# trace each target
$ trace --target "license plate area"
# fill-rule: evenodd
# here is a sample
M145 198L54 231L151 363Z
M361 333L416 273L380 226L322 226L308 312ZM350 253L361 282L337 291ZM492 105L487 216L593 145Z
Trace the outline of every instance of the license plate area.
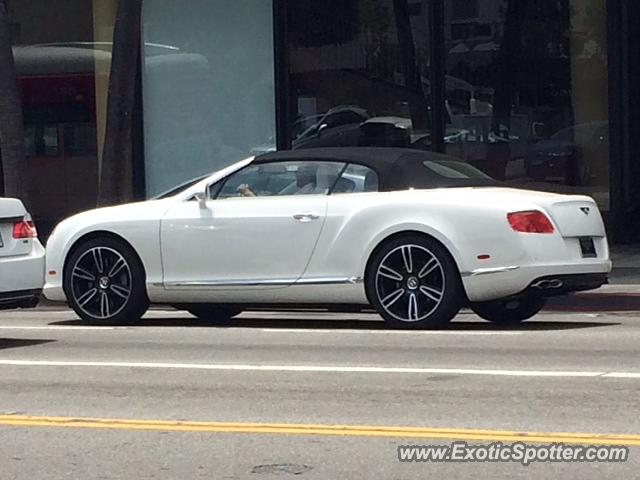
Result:
M579 240L582 256L584 258L597 258L597 253L595 247L594 241L592 237L580 237Z

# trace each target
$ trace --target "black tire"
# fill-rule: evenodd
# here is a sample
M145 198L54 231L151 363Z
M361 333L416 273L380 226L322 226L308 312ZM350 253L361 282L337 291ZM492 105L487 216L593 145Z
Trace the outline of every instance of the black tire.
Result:
M232 318L242 313L242 309L228 306L211 304L199 304L197 305L187 305L184 309L196 317L199 322L210 324L227 324L231 322Z
M372 305L390 327L401 329L422 329L446 326L460 310L464 297L459 271L455 262L445 247L429 237L416 234L410 234L396 237L383 244L374 254L369 263L365 279L367 294ZM411 257L410 262L406 259Z
M89 240L81 245L72 252L66 263L64 274L64 288L69 304L80 318L91 324L112 325L120 325L138 322L150 306L146 290L146 275L140 259L132 248L124 242L110 237L103 237Z
M471 303L470 308L480 317L497 325L512 325L520 323L531 318L541 311L546 303L546 299L542 297L524 297L517 299L505 299L487 302L475 303Z

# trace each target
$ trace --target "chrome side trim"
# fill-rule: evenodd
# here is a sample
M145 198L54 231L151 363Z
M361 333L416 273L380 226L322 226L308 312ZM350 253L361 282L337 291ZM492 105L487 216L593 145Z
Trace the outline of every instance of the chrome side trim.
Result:
M22 216L16 216L0 217L0 223L10 223L19 222L23 220L24 220L25 216L24 215Z
M301 285L327 285L350 284L355 284L362 283L362 279L358 277L338 277L336 278L320 278L286 279L269 279L245 280L223 281L209 281L203 282L199 281L189 282L172 282L163 284L167 288L203 288L226 287L241 287L264 286L278 286Z
M487 268L477 269L470 272L462 272L461 275L463 277L469 277L487 275L499 273L504 273L516 270L520 268L519 266L509 266L505 267Z
M224 287L247 286L287 286L295 283L295 279L279 279L277 280L243 280L221 281L201 281L179 282L175 282L165 283L164 286L170 288L201 288Z
M39 297L35 294L24 294L26 295L21 295L13 297L6 297L0 298L0 305L15 302L26 300L28 300Z
M364 279L357 277L340 277L336 278L304 278L300 279L296 282L296 285L326 285L349 284L353 284L351 285L362 283Z

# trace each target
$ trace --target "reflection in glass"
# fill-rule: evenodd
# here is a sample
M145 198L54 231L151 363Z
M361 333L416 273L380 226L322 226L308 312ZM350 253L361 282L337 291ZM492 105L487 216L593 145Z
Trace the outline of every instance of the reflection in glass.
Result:
M403 0L371 0L349 1L328 0L321 2L302 1L287 3L291 109L289 119L291 141L293 149L331 146L382 146L430 148L431 116L431 98L428 3Z
M331 0L288 2L290 111L289 120L292 148L335 146L386 146L434 149L431 133L434 122L444 126L444 151L495 178L516 185L562 192L585 193L594 196L602 208L608 209L609 162L606 0L441 0L444 10L445 71L432 72L429 46L431 26L427 1L401 0ZM446 93L443 118L432 119L432 93L430 77L434 73L443 77Z
M446 151L498 178L513 184L554 191L586 193L594 196L603 208L608 208L608 150L606 10L604 0L572 0L527 2L522 0L476 0L477 8L469 8L463 16L458 2L447 2L445 29L447 56L447 125L445 141Z
M67 0L60 2L45 0L14 1L9 1L14 29L14 54L18 84L24 113L27 171L32 203L30 208L42 237L46 238L57 222L71 214L96 207L100 163L99 152L104 136L108 82L111 60L111 46L116 0Z
M168 2L161 0L145 0L143 7L144 46L143 93L145 128L145 167L147 194L151 196L197 176L222 168L250 155L270 138L275 138L275 102L272 5L271 0L236 0L229 2L194 0L187 2Z

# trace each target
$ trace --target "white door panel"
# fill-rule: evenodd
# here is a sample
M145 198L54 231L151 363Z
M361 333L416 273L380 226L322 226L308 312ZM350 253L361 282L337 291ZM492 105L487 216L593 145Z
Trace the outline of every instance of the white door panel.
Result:
M275 288L289 285L302 275L313 252L326 215L327 197L323 195L244 198L233 198L209 201L206 209L201 209L196 201L180 203L168 211L162 222L161 233L164 280L165 288L211 288L220 289L253 288Z

